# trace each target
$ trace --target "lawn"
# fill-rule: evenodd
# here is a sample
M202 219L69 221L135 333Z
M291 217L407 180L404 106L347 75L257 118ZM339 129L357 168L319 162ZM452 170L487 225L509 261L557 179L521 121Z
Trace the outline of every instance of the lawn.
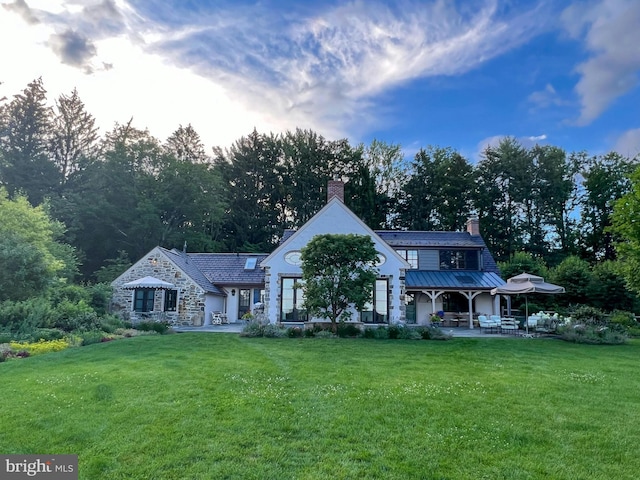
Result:
M349 339L286 339L242 338L233 334L182 334L132 338L0 363L0 453L79 454L80 479L434 479L637 479L640 463L638 451L640 416L640 342L612 347L577 345L546 339L455 339L447 342Z

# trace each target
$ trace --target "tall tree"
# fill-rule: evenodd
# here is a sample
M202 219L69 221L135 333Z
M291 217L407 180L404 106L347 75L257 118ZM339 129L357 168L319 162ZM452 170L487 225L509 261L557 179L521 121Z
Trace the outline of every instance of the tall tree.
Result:
M564 150L557 147L536 145L531 151L536 171L537 197L539 215L536 220L540 222L539 230L549 241L540 244L548 243L549 248L541 253L552 263L556 263L552 257L558 257L558 254L565 256L577 252L576 244L577 234L575 212L577 205L577 187L574 180L581 164L571 155L568 159Z
M402 186L403 206L399 217L402 226L409 229L418 230L447 230L458 231L463 229L472 207L471 193L473 189L474 173L471 164L457 152L449 148L429 147L419 151L410 166L410 177Z
M10 102L0 108L0 149L4 161L0 165L0 185L4 185L12 196L17 190L25 193L32 205L39 205L55 188L60 182L60 175L54 163L49 160L48 147L51 134L51 110L46 104L46 91L40 78L32 82Z
M282 235L287 219L287 208L285 200L284 171L281 161L281 142L276 136L259 134L255 129L251 134L236 141L232 147L224 153L219 149L214 161L224 183L226 196L225 202L229 205L224 223L225 243L229 251L270 251Z
M614 202L612 217L612 231L618 240L615 246L619 255L619 268L626 281L629 288L640 295L640 223L638 219L640 215L640 166L631 174L629 191Z
M631 188L630 175L637 164L613 151L603 156L595 156L585 160L585 169L582 173L583 180L582 185L584 191L581 203L581 208L582 256L592 261L599 260L612 260L616 258L615 243L613 232L610 227L615 202L628 192Z
M527 234L531 239L531 232L525 232L525 218L530 224L534 205L529 203L531 196L532 165L530 153L513 138L505 138L495 147L487 147L476 168L475 205L478 211L484 238L495 257L499 260L506 260L515 252L521 250L527 240Z
M75 88L69 96L63 94L58 98L54 115L49 150L55 164L59 169L63 185L74 174L86 168L91 161L95 160L97 152L98 129L95 125L95 118L85 110L85 106L79 97L78 93Z
M180 125L178 129L172 133L165 143L164 147L167 152L171 154L177 159L184 162L197 163L204 163L210 161L207 155L203 144L199 135L190 124L185 127Z

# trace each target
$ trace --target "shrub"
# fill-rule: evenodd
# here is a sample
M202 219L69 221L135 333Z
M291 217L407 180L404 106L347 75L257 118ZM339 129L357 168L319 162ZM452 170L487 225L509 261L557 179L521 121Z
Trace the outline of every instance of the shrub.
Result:
M363 338L373 339L376 338L375 335L375 330L377 329L370 327L366 327L363 332L362 337L363 335Z
M603 311L597 308L586 305L579 305L573 312L571 316L574 320L576 324L593 325L602 326L606 324L605 315Z
M373 334L375 339L388 339L390 338L389 331L386 327L380 327L373 329Z
M444 332L444 331L437 327L430 326L419 329L420 334L422 339L427 340L448 340L452 338L452 335Z
M343 322L342 321L338 324L337 331L337 335L342 338L347 337L359 337L362 333L361 329L357 325L353 323Z
M59 339L57 340L52 340L48 341L42 340L33 343L25 342L10 342L9 344L12 350L17 352L15 356L25 356L19 354L22 352L27 352L27 356L32 355L36 355L58 351L64 350L70 346L68 339Z
M291 338L299 338L303 337L303 329L300 327L291 327L287 329L287 335Z
M401 331L401 325L397 324L393 324L386 327L386 328L389 340L390 339L397 339L400 337Z
M619 325L626 328L637 327L639 326L637 322L633 313L619 310L614 310L609 318L610 324Z
M324 329L320 329L322 330L317 331L314 336L316 338L336 338L336 334L335 336L330 330Z
M33 341L45 340L46 341L62 339L65 335L65 332L59 329L51 328L36 328L31 335Z
M310 329L306 328L308 329L304 329L304 336L307 338L312 338L314 337L316 332L312 329Z
M134 327L139 330L147 332L155 332L160 334L164 334L168 332L170 327L169 323L167 322L144 321L136 324Z
M400 328L399 334L398 338L408 340L414 340L421 339L421 333L418 328L414 327L410 327L405 325Z
M617 345L626 343L628 337L626 333L615 330L608 327L589 325L570 325L563 327L560 331L560 338L565 341L582 344Z
M278 326L274 324L267 324L263 330L263 336L270 338L281 338L287 336L287 329Z
M239 335L246 337L262 337L264 334L264 327L260 323L255 321L251 321L246 324Z
M115 315L105 315L99 319L99 328L103 331L109 333L115 333L116 330L124 327L124 323L122 319Z
M92 330L94 331L89 331L83 332L79 334L82 340L81 345L85 346L102 342L104 336L103 332L96 330Z
M95 311L89 306L85 300L81 300L76 303L67 300L63 300L60 304L55 307L54 316L55 314L54 326L68 332L79 330L94 330L99 328L99 318Z

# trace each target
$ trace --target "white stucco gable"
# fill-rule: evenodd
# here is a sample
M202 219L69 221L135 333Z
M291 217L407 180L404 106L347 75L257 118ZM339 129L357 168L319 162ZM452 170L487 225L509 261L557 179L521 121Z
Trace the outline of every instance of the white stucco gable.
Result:
M299 277L303 274L300 266L291 261L291 256L298 254L316 235L331 234L352 234L369 236L372 240L383 261L378 265L379 277L388 279L390 293L389 297L390 317L391 322L403 321L404 316L403 303L404 281L404 272L411 267L405 259L400 256L356 215L339 199L334 197L313 217L262 261L261 265L265 270L266 313L270 322L275 323L280 321L281 291L281 279L285 277Z
M315 235L330 234L356 234L370 236L374 242L377 251L386 257L383 266L388 263L392 264L395 269L407 269L411 266L400 256L341 201L334 197L312 218L261 262L261 267L273 267L281 262L286 254L291 251L298 251L306 245Z

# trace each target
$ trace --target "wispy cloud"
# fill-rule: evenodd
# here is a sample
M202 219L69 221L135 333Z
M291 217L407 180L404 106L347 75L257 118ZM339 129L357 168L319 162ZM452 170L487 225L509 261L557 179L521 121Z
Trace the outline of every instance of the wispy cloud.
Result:
M621 155L631 158L640 157L640 128L628 130L618 137L616 141L613 149Z
M86 90L122 83L129 96L121 100L125 106L159 104L158 91L172 97L173 111L181 109L177 97L202 104L202 122L219 135L237 135L229 126L252 121L255 127L281 131L298 127L313 129L330 138L353 137L386 121L383 112L391 110L381 102L380 95L427 77L461 75L522 44L549 27L547 4L524 2L510 9L512 2L489 0L456 3L445 0L422 1L402 0L394 4L359 0L328 7L322 4L288 4L286 12L275 2L260 2L251 5L216 2L216 7L199 8L176 1L133 2L124 0L56 0L56 9L41 0L38 9L28 7L24 0L17 0L10 4L13 11L50 29L45 45L65 64L95 77L94 86L80 79ZM198 94L186 91L196 85L210 85ZM198 120L180 118L180 122L198 124ZM148 117L159 117L159 111L150 111Z
M581 125L587 125L600 115L614 100L628 92L638 85L638 73L640 69L640 30L638 26L640 19L640 3L636 0L598 0L600 1L575 4L565 10L562 16L567 31L575 38L584 38L585 47L591 56L575 68L581 77L575 88L576 92L581 100L581 111L577 123Z

